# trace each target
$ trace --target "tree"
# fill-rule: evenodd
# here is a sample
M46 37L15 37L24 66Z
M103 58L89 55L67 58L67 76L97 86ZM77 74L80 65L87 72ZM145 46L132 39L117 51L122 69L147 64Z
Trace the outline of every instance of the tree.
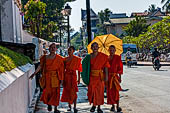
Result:
M154 25L148 27L147 33L146 31L144 34L140 34L138 37L128 36L124 37L123 40L124 43L132 43L137 44L138 47L144 49L149 49L155 47L159 48L160 49L166 49L170 48L170 30L169 32L170 26L170 17L168 17L159 22L154 24Z
M106 21L106 22L110 20L109 19L111 11L107 8L103 11L102 9L99 13L98 13L100 21L101 21L101 25L102 24Z
M40 36L42 29L43 26L42 25L43 15L44 17L45 13L46 4L38 0L37 1L31 0L29 1L28 1L24 8L25 8L26 12L25 13L25 18L29 24L30 26L30 30L32 34L33 32L33 35L36 35L38 37L42 37Z
M136 37L140 36L138 35L141 34L147 31L147 29L149 25L146 24L146 20L144 18L137 16L136 16L135 20L130 21L130 23L122 29L125 31L126 36L131 36Z
M65 3L74 1L76 0L22 0L22 5L24 6L22 10L25 12L25 16L26 24L30 26L28 30L34 35L38 36L38 37L46 39L54 37L51 35L55 32L57 32L62 25L63 21L65 18L61 15L61 11L63 8L65 4ZM43 8L43 14L37 14L40 8ZM38 6L38 4L41 5L43 5L39 3L43 3L45 4L45 8L44 6ZM61 29L64 30L65 30L65 28ZM41 2L42 1L44 2ZM38 16L39 15L41 16Z
M98 23L97 25L98 26L96 26L98 30L96 34L95 35L95 36L102 35L107 33L106 28L104 24L104 22L108 22L109 20L110 14L111 12L107 7L104 11L102 10L99 12L98 13L100 21L99 25Z
M161 0L161 3L164 4L162 8L166 10L167 11L169 11L170 9L170 0Z
M149 14L150 13L153 13L156 9L156 5L155 4L151 4L148 9Z

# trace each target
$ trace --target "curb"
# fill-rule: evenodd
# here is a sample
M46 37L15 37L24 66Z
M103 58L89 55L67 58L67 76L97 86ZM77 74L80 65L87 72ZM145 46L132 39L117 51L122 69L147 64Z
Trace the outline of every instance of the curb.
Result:
M153 66L153 64L137 64L137 66ZM161 66L170 66L170 64L161 64Z
M28 109L28 113L34 113L35 111L36 104L40 93L40 88L36 88L35 93L31 102Z

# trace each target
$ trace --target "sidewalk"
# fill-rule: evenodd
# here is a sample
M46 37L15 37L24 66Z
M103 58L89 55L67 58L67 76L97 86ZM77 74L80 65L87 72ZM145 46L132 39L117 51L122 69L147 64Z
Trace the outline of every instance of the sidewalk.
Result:
M86 87L82 84L80 84L79 87L78 97L77 101L77 105L78 113L90 113L90 110L91 106L88 101L87 96L87 87ZM38 99L38 102L35 109L35 113L54 113L54 108L53 106L53 110L52 112L48 112L47 109L47 105L43 104L43 102L39 101L40 96ZM61 113L73 113L73 111L72 109L72 112L68 112L67 110L68 108L68 104L66 103L60 102L60 104L58 108L59 111L60 109ZM106 104L107 100L107 98L104 99L105 104L101 106L102 109L104 113L113 113L115 112L110 112L110 108L111 106ZM123 110L127 107L125 106L121 106L122 107L123 111L120 113L127 113ZM63 87L62 89L61 87L60 96L62 93ZM97 113L97 109L96 112L93 113ZM120 104L121 105L121 101ZM73 108L73 104L72 107ZM61 99L61 96L60 97Z
M139 61L137 62L137 66L153 66L152 62ZM161 66L170 66L170 62L160 62Z

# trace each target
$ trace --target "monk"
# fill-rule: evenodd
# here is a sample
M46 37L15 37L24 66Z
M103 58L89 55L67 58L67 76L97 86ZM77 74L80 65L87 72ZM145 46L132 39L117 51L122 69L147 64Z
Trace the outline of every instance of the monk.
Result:
M102 53L98 52L99 46L98 48L98 43L94 42L91 46L91 48L93 51L94 52L90 54L90 60L86 60L89 61L90 61L90 69L88 89L88 93L87 94L89 102L93 104L90 110L90 112L95 112L96 106L98 106L97 111L99 113L103 113L103 112L99 106L104 104L104 80L107 81L108 79L108 67L110 66L108 60L108 56ZM105 73L105 78L104 75L104 71ZM84 69L83 71L85 71Z
M113 105L112 106L110 110L111 111L115 111L115 104L117 104L117 112L123 111L122 110L119 106L119 92L121 89L120 83L121 81L121 74L123 74L123 64L121 60L121 57L117 55L115 55L115 53L116 49L114 45L111 45L109 48L110 55L109 58L110 67L109 70L108 85L107 90L107 104Z
M74 46L70 46L68 50L68 54L69 56L64 59L65 70L64 75L63 91L61 99L61 102L68 102L69 106L68 112L69 111L71 111L71 104L75 103L74 104L74 113L76 113L79 111L76 108L77 93L78 91L77 83L79 84L80 82L80 72L82 71L81 58L78 57L73 55L73 54L75 50ZM76 70L78 70L78 81L77 81L77 77Z
M36 70L30 77L32 79L36 74L37 73L41 70L43 70L45 74L45 87L44 87L42 95L40 99L42 101L46 104L48 105L48 111L52 111L52 105L55 106L54 111L54 113L60 113L60 112L57 108L58 104L59 106L60 92L60 82L61 84L63 83L64 75L64 67L63 58L55 53L56 51L56 47L55 43L54 43L49 46L50 55L45 55L41 57L40 61L40 65Z

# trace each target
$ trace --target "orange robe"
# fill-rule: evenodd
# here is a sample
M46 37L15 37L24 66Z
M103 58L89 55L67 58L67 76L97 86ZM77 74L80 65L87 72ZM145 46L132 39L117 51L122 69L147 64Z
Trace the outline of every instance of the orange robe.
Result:
M91 67L90 77L90 81L88 87L88 94L87 92L88 99L91 105L92 102L94 106L99 105L103 105L104 103L104 80L102 80L101 73L97 75L97 74L95 75L91 72L94 70L102 70L105 68L103 67L108 67L110 66L108 60L108 56L104 54L99 52L97 56L95 58L91 58L90 64L91 62L90 69Z
M114 54L113 59L111 59L109 58L110 67L109 70L108 84L107 91L107 104L112 104L110 105L117 104L119 100L119 92L121 89L121 87L119 81L120 78L119 78L118 74L123 74L123 64L121 60L121 57L117 55L115 55Z
M64 79L63 91L61 99L61 102L69 102L67 103L71 104L73 103L76 98L77 100L77 94L78 90L77 83L77 77L76 70L80 71L81 73L82 71L81 58L74 56L73 56L72 60L68 61L66 59L68 58L65 58L64 62L65 66Z
M46 68L45 72L46 80L46 85L44 89L43 90L42 96L41 96L40 100L44 102L45 104L57 106L59 105L60 93L60 80L63 80L64 76L64 67L63 58L61 56L57 55L56 55L54 59L46 59ZM42 67L43 62L45 57L43 56L40 60L40 64Z

